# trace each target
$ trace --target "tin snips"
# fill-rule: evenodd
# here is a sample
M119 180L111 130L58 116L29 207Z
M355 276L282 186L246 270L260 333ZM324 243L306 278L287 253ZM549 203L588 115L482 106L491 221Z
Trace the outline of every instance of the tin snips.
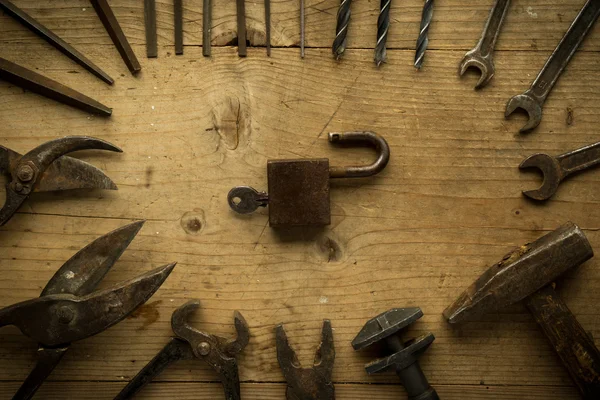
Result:
M18 327L23 334L39 343L37 363L12 400L31 399L42 384L58 364L72 343L96 335L121 321L149 299L160 287L174 268L175 263L169 264L143 274L105 290L95 290L98 285L140 230L144 222L140 221L124 226L97 239L78 252L57 271L44 288L39 298L25 301L0 309L0 327L11 325Z

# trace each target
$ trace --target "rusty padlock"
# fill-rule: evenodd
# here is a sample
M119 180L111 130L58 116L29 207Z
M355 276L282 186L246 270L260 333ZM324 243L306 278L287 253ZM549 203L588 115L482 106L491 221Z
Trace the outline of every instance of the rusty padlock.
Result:
M330 133L328 138L330 143L365 143L373 145L377 151L378 157L374 163L364 166L330 167L328 159L269 160L267 165L268 193L258 191L251 187L245 186L234 187L228 194L228 201L231 208L241 214L250 214L259 207L269 206L269 223L271 227L289 226L326 225L331 224L330 207L330 178L352 178L373 176L383 170L389 161L390 153L388 143L380 136L372 132L347 132L345 133Z

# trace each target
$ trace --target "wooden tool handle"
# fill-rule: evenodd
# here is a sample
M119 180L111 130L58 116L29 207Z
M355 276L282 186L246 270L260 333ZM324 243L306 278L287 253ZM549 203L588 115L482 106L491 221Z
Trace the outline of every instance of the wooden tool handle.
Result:
M600 353L593 340L580 324L564 302L550 284L535 293L526 300L527 306L542 329L568 371L584 399L590 400L595 399L600 399Z

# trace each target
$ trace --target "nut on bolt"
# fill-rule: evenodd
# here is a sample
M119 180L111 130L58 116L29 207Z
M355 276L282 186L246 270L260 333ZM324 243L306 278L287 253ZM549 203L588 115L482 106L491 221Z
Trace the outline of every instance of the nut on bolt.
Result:
M361 350L377 342L383 341L386 345L390 352L395 352L391 355L374 361L366 365L366 372L371 374L394 368L402 384L406 390L410 400L440 400L434 388L429 385L428 381L418 363L418 358L431 344L435 338L432 332L407 342L402 341L399 332L423 316L421 309L417 307L414 308L395 308L383 313L368 321L352 342L354 350Z
M27 164L22 164L18 167L17 172L17 177L20 181L25 182L29 182L33 179L35 175L35 171L31 165Z

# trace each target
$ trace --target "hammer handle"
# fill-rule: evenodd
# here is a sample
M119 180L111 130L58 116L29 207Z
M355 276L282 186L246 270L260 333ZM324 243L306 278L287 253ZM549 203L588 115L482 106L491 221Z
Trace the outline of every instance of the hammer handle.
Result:
M560 358L581 394L585 400L600 399L600 353L593 340L580 324L564 302L550 284L530 296L526 301L527 306Z

